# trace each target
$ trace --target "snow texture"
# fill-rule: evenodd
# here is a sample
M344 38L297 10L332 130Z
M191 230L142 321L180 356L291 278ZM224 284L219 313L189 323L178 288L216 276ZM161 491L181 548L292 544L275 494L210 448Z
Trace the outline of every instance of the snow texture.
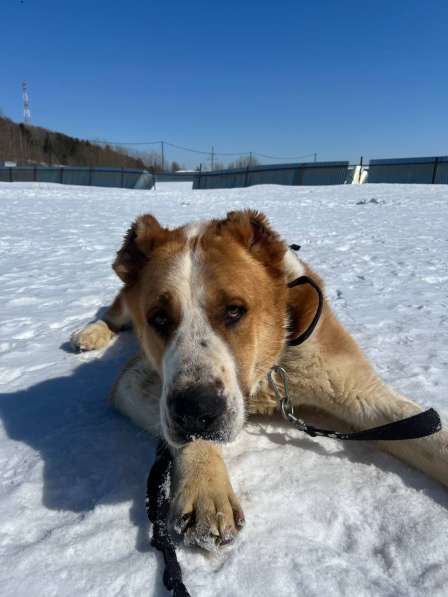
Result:
M110 408L106 397L119 368L137 347L130 333L123 334L110 348L99 353L73 354L68 343L69 334L93 318L112 298L120 285L110 266L126 228L137 215L149 211L170 227L246 207L262 209L287 240L302 244L301 254L327 281L327 293L337 313L391 385L426 407L434 406L448 423L447 334L447 252L448 190L445 186L377 185L327 187L294 187L262 186L245 189L192 191L187 183L159 185L156 191L119 190L26 183L0 183L1 222L0 429L0 594L4 596L163 596L161 556L149 544L145 505L145 480L154 456L155 441ZM193 596L442 596L448 593L448 490L370 446L305 436L279 422L257 421L249 424L236 442L226 448L226 458L236 492L240 495L247 522L235 545L212 557L185 547L178 549L185 580Z

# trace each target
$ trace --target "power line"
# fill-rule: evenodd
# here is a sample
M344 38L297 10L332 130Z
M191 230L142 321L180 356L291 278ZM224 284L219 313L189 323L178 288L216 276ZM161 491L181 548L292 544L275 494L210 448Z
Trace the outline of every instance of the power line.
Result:
M187 151L193 153L205 155L209 156L210 155L210 151L203 151L185 147L184 146L180 146L169 142L166 142L167 145L174 148L181 150Z
M157 141L133 142L123 142L91 140L93 142L115 146L134 146L157 145L161 145L163 154L163 149L164 145L171 147L175 149L201 155L205 155L210 156L212 152L208 151L200 150L189 147L179 145L166 141L161 140ZM274 156L252 151L226 152L217 152L212 149L213 157L218 156L243 156L248 155L253 156L257 156L262 158L278 160L298 160L310 157L314 157L316 153L309 153L298 156Z
M150 145L159 144L163 142L161 141L139 142L119 142L104 140L94 139L90 139L90 141L96 143L100 144L117 145Z
M296 160L303 159L309 157L313 157L315 154L315 152L306 154L299 156L292 156L282 157L263 154L254 151L254 155L265 158L269 159L288 160Z
M181 150L188 151L190 152L209 156L211 152L209 151L205 151L194 149L179 145L168 142L164 142L169 146ZM246 155L251 152L219 152L213 151L214 155L217 156L217 155L222 156Z

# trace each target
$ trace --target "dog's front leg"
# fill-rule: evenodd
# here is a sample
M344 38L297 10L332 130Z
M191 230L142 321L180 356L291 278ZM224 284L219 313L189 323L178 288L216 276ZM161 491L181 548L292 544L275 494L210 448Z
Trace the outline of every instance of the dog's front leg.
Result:
M187 444L174 452L174 498L171 515L172 523L176 532L184 536L186 543L197 545L208 550L214 550L221 545L231 543L240 529L244 524L244 516L238 500L233 491L226 468L218 446L206 441L199 440Z

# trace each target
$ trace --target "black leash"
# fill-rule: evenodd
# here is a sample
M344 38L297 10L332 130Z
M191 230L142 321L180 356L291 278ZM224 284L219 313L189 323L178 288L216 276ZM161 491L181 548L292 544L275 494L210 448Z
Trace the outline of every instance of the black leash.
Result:
M176 554L175 547L168 528L168 522L170 502L172 463L172 455L164 442L160 440L157 449L156 458L151 469L147 480L146 507L147 515L152 525L152 545L163 554L165 566L163 577L163 582L167 590L172 592L173 597L191 597L183 582L181 569Z
M375 441L393 441L415 439L431 435L441 430L441 420L437 412L432 408L407 418L380 426L357 432L347 433L318 428L307 424L301 419L295 416L294 409L289 397L288 379L286 371L282 367L274 366L268 374L268 378L280 406L284 418L298 429L312 437L322 436L340 440ZM279 388L272 375L276 373L281 377L283 386L283 397L281 394Z

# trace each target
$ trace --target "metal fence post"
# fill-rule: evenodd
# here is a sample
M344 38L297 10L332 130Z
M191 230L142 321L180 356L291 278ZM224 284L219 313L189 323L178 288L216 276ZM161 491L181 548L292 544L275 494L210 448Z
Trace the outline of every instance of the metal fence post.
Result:
M120 187L123 188L124 186L124 170L122 166L121 170Z
M201 187L201 177L202 167L202 163L200 163L198 174L198 184L197 188L200 189Z
M437 174L438 165L439 161L439 157L435 157L434 160L434 165L433 169L432 178L431 184L435 184L435 182Z
M359 172L358 183L361 184L362 177L363 161L363 156L360 157Z
M92 180L93 168L91 167L90 166L89 170L88 185L91 186L92 186Z
M248 164L246 169L245 176L244 186L247 187L248 185L249 168L249 164Z
M64 170L62 166L60 169L60 184L63 184L63 180Z
M13 170L11 166L9 169L9 182L13 182Z

